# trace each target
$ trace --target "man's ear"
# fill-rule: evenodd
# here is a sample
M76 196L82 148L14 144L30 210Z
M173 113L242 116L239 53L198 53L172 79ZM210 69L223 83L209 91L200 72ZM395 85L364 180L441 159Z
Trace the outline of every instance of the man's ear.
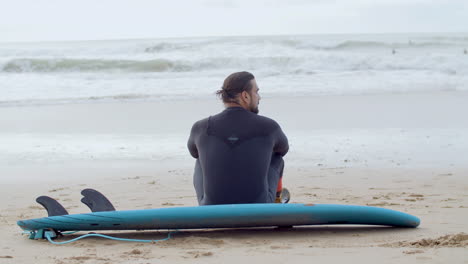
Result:
M249 94L247 91L243 91L241 94L241 95L244 101L245 99L245 101L249 100L250 95Z

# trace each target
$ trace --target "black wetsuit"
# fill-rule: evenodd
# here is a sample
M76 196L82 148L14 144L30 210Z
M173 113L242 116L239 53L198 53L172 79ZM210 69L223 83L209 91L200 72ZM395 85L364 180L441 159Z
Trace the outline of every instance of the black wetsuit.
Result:
M273 120L256 114L239 107L231 107L218 114L199 121L193 125L188 143L188 147L191 154L196 160L194 176L194 185L200 205L248 203L269 203L274 202L278 182L283 173L284 163L282 158L289 150L288 140L278 124Z

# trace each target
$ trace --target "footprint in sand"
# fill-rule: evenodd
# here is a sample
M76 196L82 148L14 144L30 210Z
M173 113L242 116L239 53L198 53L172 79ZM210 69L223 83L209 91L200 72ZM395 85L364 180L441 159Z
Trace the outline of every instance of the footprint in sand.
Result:
M270 248L275 250L282 249L292 249L292 248L291 246L287 246L273 245L274 246L270 246Z
M367 206L397 206L402 204L395 203L381 202L379 203L367 203Z
M213 256L214 255L213 252L208 251L204 252L200 251L190 251L188 252L187 253L187 254L194 258L205 257Z
M429 238L416 241L406 241L387 244L381 246L394 247L405 247L428 248L451 247L468 247L468 234L462 232L462 233L455 234L442 236L434 239Z
M28 209L38 210L42 210L44 208L40 206L34 206L36 205L32 206L29 206Z
M56 192L61 191L69 188L65 187L61 187L63 188L57 188L49 190L49 192Z
M124 252L125 256L128 255L139 255L143 254L143 251L142 251L138 249L133 249L132 251L128 252Z
M175 203L165 202L166 203L162 203L161 206L181 206L184 204L179 204Z

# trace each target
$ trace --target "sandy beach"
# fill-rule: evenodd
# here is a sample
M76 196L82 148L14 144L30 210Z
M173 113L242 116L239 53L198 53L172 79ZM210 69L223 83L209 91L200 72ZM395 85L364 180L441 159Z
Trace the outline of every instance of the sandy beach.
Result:
M222 110L222 105L215 99L149 102L126 102L0 107L0 227L3 238L0 243L0 263L238 263L242 261L269 263L303 263L307 261L334 263L353 260L369 263L468 263L468 232L466 222L468 214L468 165L466 157L468 142L468 125L463 114L468 112L468 94L464 92L434 92L430 93L387 94L381 95L262 98L259 113L277 120L290 139L291 149L287 156L284 185L292 192L292 202L367 205L399 210L419 217L422 225L415 229L394 228L374 226L313 226L288 229L265 228L209 230L182 230L167 241L147 244L111 241L99 238L89 238L67 245L53 245L46 241L29 240L16 224L16 220L44 217L47 212L34 201L39 195L48 195L60 201L70 213L82 213L90 211L81 201L80 190L93 187L105 194L119 210L197 205L192 183L193 161L185 147L190 128L195 121ZM145 239L167 238L168 230L161 231L101 232L119 237ZM74 238L83 232L60 239Z

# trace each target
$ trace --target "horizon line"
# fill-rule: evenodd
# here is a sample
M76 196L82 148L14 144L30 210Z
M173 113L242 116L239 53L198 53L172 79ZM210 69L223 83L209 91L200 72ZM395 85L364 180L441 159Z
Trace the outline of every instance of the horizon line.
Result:
M228 35L230 34L222 35L198 35L176 36L145 37L138 37L122 38L118 37L114 38L98 39L68 39L30 40L8 40L6 41L0 40L0 44L17 44L40 43L74 42L120 41L150 40L175 39L186 39L209 38L214 38L245 37L274 37L301 36L318 36L341 35L396 35L419 34L468 34L468 32L449 31L445 32L430 32L428 31L418 32L370 32L342 33L338 32L322 33L314 33L278 34L236 34Z

